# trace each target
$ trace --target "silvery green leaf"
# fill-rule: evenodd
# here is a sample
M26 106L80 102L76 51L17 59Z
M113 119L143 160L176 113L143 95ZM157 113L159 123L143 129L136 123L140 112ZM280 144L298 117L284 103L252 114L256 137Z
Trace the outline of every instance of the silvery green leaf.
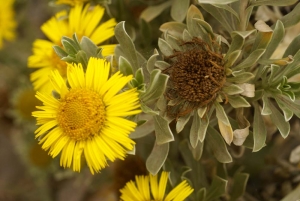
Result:
M205 141L212 151L213 154L219 162L224 163L228 163L232 162L232 158L228 151L225 143L219 132L217 131L213 128L209 126L208 126L207 130L206 141Z
M233 8L228 5L224 4L214 4L215 7L225 10L229 12L235 17L236 17L237 20L240 21L239 15L238 14Z
M166 9L172 5L172 1L167 1L165 2L155 6L150 6L148 7L144 10L143 11L140 16L140 18L144 19L146 22L150 22L151 21L159 15Z
M285 30L283 24L279 19L276 23L271 40L263 56L261 57L266 58L270 58L279 44L282 40L285 34Z
M226 192L227 185L228 181L217 176L214 176L213 179L211 186L208 188L205 201L213 201L217 199L221 196L225 194Z
M226 125L230 125L230 123L228 119L227 115L224 109L219 103L215 102L214 105L216 109L216 113L217 119L218 119L224 123Z
M122 56L120 56L119 59L119 69L122 74L126 76L131 75L133 74L133 70L131 65L127 59Z
M151 101L157 99L164 93L169 76L164 74L161 74L161 71L157 69L156 69L152 71L150 77L150 83L145 93L141 95L141 100L146 103Z
M218 8L210 4L203 4L201 3L200 5L202 8L213 16L226 30L227 31L230 33L234 30L233 25L233 23L229 23L232 21L228 19L227 14L226 12L230 13L229 12L220 8Z
M156 61L155 64L155 66L159 68L160 70L164 70L170 67L171 65L168 63L164 61Z
M248 103L248 101L242 97L238 95L239 96L228 96L228 100L232 107L235 108L250 107L252 106Z
M84 36L83 36L80 42L80 45L83 51L87 54L88 58L92 57L93 56L95 57L97 54L97 47L98 49L97 45L92 42L88 37Z
M118 23L115 28L115 36L118 41L120 45L121 49L125 49L121 52L123 52L124 56L130 63L133 69L133 73L134 72L139 68L139 65L135 47L131 39L127 33L125 29L125 23L124 21Z
M263 54L264 54L265 50L266 49L257 49L255 50L245 59L241 63L234 67L234 70L238 70L248 68L254 65Z
M283 101L279 101L278 98L275 97L275 99L279 107L283 112L284 113L285 121L287 121L287 122L291 119L293 115L293 111L286 106L286 105L281 102Z
M81 50L81 48L76 35L75 33L73 36L73 39L66 36L63 36L61 41L63 45L63 41L67 42L77 51Z
M205 31L204 33L203 31L203 34L208 33L213 40L215 37L215 35L212 29L212 28L205 20L197 18L192 19L197 22L199 26L200 25Z
M277 102L282 102L279 104L282 104L289 108L299 119L300 117L300 106L299 108L300 101L296 100L294 101L296 102L293 102L287 97L283 95L278 95L275 97Z
M199 107L197 111L200 118L204 118L203 117L207 110L207 107L200 107L200 109Z
M170 56L174 54L173 48L164 40L161 38L159 38L158 43L159 48L164 55L166 56Z
M129 136L132 139L136 139L141 138L149 134L154 131L155 127L154 126L154 120L152 115L148 114L140 114L140 118L144 119L147 121L141 125L137 127L136 127L135 131L131 132Z
M208 115L204 115L204 117L200 118L200 123L198 139L201 141L199 142L204 142L205 137L207 132L207 129L209 124L209 120Z
M286 57L290 55L294 55L299 51L300 39L300 35L299 35L293 39L288 47L285 52L283 56L284 57Z
M265 145L265 144L267 133L264 121L262 118L261 113L259 107L257 103L255 103L254 106L254 114L253 131L253 137L254 141L253 152L256 152L263 148Z
M159 171L163 165L168 155L169 149L169 143L167 143L159 145L156 143L155 143L152 151L146 161L146 167L149 172L153 175L156 175Z
M231 197L230 201L235 201L239 199L245 192L249 176L249 174L245 173L237 173L234 175L233 182L232 191L230 197Z
M190 4L190 0L173 0L173 2L171 8L171 17L176 21L181 22L185 19L186 15L188 9Z
M220 5L224 4L228 4L239 1L237 0L198 0L198 3L209 4L222 4Z
M200 128L200 118L197 111L194 111L194 114L192 123L190 131L190 143L193 149L194 148L197 146L199 139L200 132L199 134Z
M61 41L63 46L65 50L68 54L69 55L76 55L77 51L76 49L68 40L62 39L62 41Z
M191 146L189 146L190 149L195 160L198 161L199 161L202 155L203 151L204 142L200 142L200 141L196 144L198 145L194 148Z
M176 123L176 132L179 133L184 129L184 127L189 120L191 115L191 113L188 114L184 116L179 117Z
M231 35L232 41L226 56L231 54L233 52L237 50L241 50L244 44L245 38L246 38L252 34L256 32L256 30L254 29L250 31L235 31L231 32Z
M259 0L255 1L251 1L249 6L257 6L264 5L279 6L288 6L296 3L298 1L296 0Z
M284 117L273 104L270 104L270 108L272 112L272 114L270 116L271 120L278 129L283 138L286 138L288 135L290 131L290 126L289 122L286 122Z
M275 65L284 66L289 64L293 62L294 61L292 56L290 54L288 57L277 59L264 59L262 58L258 60L258 63L262 65Z
M233 71L232 74L235 77L230 77L226 79L228 82L237 83L244 83L248 82L254 78L254 75L252 73L248 72L244 72L240 71L242 72Z
M270 104L271 104L268 97L264 94L262 97L263 105L262 112L261 110L261 115L268 115L272 114L272 109L271 111Z
M157 62L157 57L159 54L157 50L155 48L154 53L148 60L147 63L147 69L149 73L151 73L155 66L156 60Z
M277 76L277 77L281 77L286 76L288 78L289 78L297 74L299 74L300 64L300 51L299 49L293 57L294 61L286 66Z
M237 85L233 84L231 84L231 85L223 87L222 91L223 89L223 93L224 92L229 95L234 95L242 93L244 90Z
M86 54L83 50L79 50L76 55L76 58L79 64L80 62L85 70L86 69L88 64L88 60L89 60Z
M189 31L185 29L183 33L183 40L186 41L191 41L193 38L189 32L187 32Z
M57 45L54 45L53 48L55 52L58 56L60 58L67 57L68 55L68 53L67 53L63 50L64 49Z
M204 19L202 14L198 8L192 4L189 8L187 14L186 25L187 23L187 28L190 34L195 37L198 37L201 27L199 27L196 21L194 21L195 18L202 19Z
M163 32L168 32L166 33L170 34L179 39L183 39L182 38L183 31L188 27L183 23L177 22L168 22L163 24L162 24L159 29L159 30Z
M176 38L168 34L167 35L166 40L169 45L175 50L178 51L182 51L182 49L183 51L182 46L178 45L183 42L178 42L180 41Z
M61 60L69 63L78 63L78 60L76 58L72 57L69 55L66 57L61 58Z
M227 53L224 59L227 60L224 66L227 69L228 68L232 69L231 68L237 60L239 57L242 51L240 50L236 50L232 52L228 54ZM226 75L232 74L230 73Z
M285 28L291 27L292 26L298 23L299 23L300 19L300 4L298 3L292 11L285 15L280 19L282 22Z
M159 145L164 144L169 142L174 141L174 137L172 132L169 126L169 122L160 116L158 115L153 117L154 121L156 137L156 143Z
M140 85L144 83L144 75L142 69L143 68L139 68L136 72L135 74L135 78L139 84Z
M144 113L154 115L154 116L159 115L159 111L156 111L146 105L142 102L141 103L141 108Z

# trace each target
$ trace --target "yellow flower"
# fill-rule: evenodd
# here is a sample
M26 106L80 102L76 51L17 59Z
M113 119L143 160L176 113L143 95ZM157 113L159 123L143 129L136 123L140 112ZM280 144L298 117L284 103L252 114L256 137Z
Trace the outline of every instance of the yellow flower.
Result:
M28 67L38 69L32 73L30 78L33 83L35 90L51 92L51 85L48 81L48 78L52 70L57 69L64 78L66 77L66 72L67 66L66 62L60 60L60 59L53 50L53 46L57 45L61 46L61 40L63 36L71 37L75 33L77 34L79 41L84 35L91 39L94 43L98 45L102 43L113 36L114 36L114 27L116 23L115 19L111 19L99 25L105 10L104 8L98 5L91 8L89 4L85 6L82 4L77 4L71 8L69 14L65 11L61 11L41 26L43 32L51 41L38 39L33 43L33 54L28 59ZM114 53L115 45L102 45L103 51L102 50L103 57Z
M136 123L124 118L128 116L137 114L141 112L139 103L138 94L135 88L121 93L117 93L132 79L132 76L123 76L119 71L109 78L109 72L110 68L109 63L102 59L90 58L85 74L81 64L68 64L67 71L67 76L68 84L66 84L63 78L57 70L53 71L50 77L51 82L55 91L59 94L60 98L56 99L46 93L41 93L37 92L37 98L43 101L44 105L36 108L43 110L33 112L33 116L37 118L37 124L41 125L36 131L36 136L41 138L40 144L44 150L49 150L49 154L55 158L61 151L60 165L64 167L69 167L73 164L73 171L80 171L81 161L81 156L83 153L92 174L99 171L107 166L107 159L113 161L118 158L124 159L128 150L132 150L135 142L127 136L136 128Z
M58 0L54 2L57 4L65 4L72 5L73 6L77 4L81 4L81 3L89 1L90 0Z
M0 11L0 49L2 49L3 45L3 40L7 40L10 41L14 40L16 36L15 33L15 29L17 24L15 20L14 19L14 12L13 8L14 0L7 0L1 2Z
M162 172L159 182L158 184L157 179L157 175L154 176L150 174L150 176L136 176L136 183L132 181L128 182L124 188L120 190L121 194L121 200L126 201L182 201L188 197L193 191L193 190L189 185L186 180L183 181L178 185L169 193L165 195L166 188L169 172ZM152 198L150 192L151 190ZM149 186L150 183L150 188Z

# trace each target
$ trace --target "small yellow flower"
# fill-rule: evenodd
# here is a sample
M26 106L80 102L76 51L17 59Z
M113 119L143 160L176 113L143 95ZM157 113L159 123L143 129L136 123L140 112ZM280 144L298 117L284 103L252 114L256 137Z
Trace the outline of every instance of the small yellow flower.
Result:
M36 136L41 138L40 144L44 150L49 150L49 154L55 158L61 151L60 165L64 167L69 167L73 164L73 171L80 171L81 167L81 157L83 153L92 174L99 171L107 166L107 160L113 161L118 158L124 159L128 150L132 150L135 142L128 137L135 128L137 124L123 117L137 114L141 112L139 103L138 94L135 88L119 93L122 88L132 79L132 76L123 76L119 71L109 78L109 72L110 68L109 63L102 59L90 58L85 74L81 64L68 64L67 73L68 84L66 84L63 78L56 69L49 78L55 90L61 98L57 99L45 93L36 92L38 97L45 105L37 108L43 110L33 112L33 116L37 118L37 124L41 125L36 131Z
M121 194L121 200L124 201L182 201L188 197L193 191L193 190L189 185L186 180L183 181L178 185L169 193L165 195L166 188L169 172L162 172L159 182L157 182L158 176L156 175L154 176L150 174L150 176L136 176L136 182L132 181L128 182L124 188L120 190ZM152 195L150 195L150 190ZM149 186L150 183L150 188Z
M88 4L85 6L82 4L77 4L71 8L69 14L65 11L61 11L41 26L43 32L50 40L46 40L38 39L33 42L33 54L28 59L28 67L38 69L32 73L30 78L33 83L35 90L51 92L51 85L48 81L48 78L52 70L57 69L64 78L66 77L67 66L66 62L60 60L60 59L54 51L52 46L57 45L62 46L61 41L63 36L71 37L75 32L80 42L82 36L86 36L92 40L95 44L99 45L114 35L114 27L117 23L113 18L99 25L105 10L104 8L99 5L92 7ZM103 49L102 54L106 56L114 53L115 45L100 45Z
M14 0L7 0L1 2L0 11L0 49L4 48L3 47L3 40L11 41L15 39L16 35L15 33L15 29L17 25L16 21L14 20L14 16L15 14L13 8Z

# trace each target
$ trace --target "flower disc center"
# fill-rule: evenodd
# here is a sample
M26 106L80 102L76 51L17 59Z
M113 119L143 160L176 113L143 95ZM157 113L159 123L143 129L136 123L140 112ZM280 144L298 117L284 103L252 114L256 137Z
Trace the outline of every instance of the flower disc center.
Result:
M57 118L59 126L64 130L62 131L72 139L78 141L87 139L94 136L94 135L98 134L104 124L106 111L105 110L105 106L100 95L93 91L86 89L71 89L70 92L65 95L64 99L61 100L61 104L58 111Z

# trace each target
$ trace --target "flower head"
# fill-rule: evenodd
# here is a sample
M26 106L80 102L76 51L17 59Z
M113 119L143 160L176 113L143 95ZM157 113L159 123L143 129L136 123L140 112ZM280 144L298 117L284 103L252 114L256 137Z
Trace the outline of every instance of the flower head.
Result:
M79 40L84 36L86 36L92 40L95 44L99 45L114 35L115 19L111 19L99 25L100 22L104 13L104 8L99 5L92 7L88 4L85 6L82 4L77 4L69 10L69 14L65 11L61 11L41 26L43 32L51 41L38 39L33 43L33 54L28 59L28 68L36 68L37 70L31 74L31 80L33 83L35 90L45 90L50 93L51 85L48 81L48 77L53 69L57 69L62 76L66 78L67 64L59 58L53 49L54 44L55 45L61 46L61 40L63 36L71 37L75 32ZM103 50L101 55L106 56L113 53L115 45L102 45Z
M15 20L14 19L14 12L13 8L14 0L7 0L1 2L0 11L0 49L2 49L3 45L3 40L6 40L11 41L15 39L15 29L17 24Z
M56 0L55 3L56 4L63 4L72 5L73 6L77 4L81 4L81 3L89 1L90 0Z
M68 86L65 82L63 78L57 70L53 71L50 78L54 88L60 97L56 99L46 93L41 93L37 92L37 98L43 102L45 105L37 108L43 110L33 112L33 116L37 118L37 124L41 125L36 131L36 137L41 137L40 144L43 144L42 148L49 151L50 156L55 157L61 152L60 165L64 167L69 167L73 164L73 171L80 171L81 165L81 155L84 154L88 165L92 173L97 172L107 166L107 159L113 161L117 158L124 159L127 151L132 150L135 143L127 136L136 128L136 123L124 118L128 116L140 113L138 95L135 88L121 93L118 92L132 79L132 76L124 76L118 72L109 78L109 63L102 59L90 58L85 74L81 65L69 64L67 68L67 74Z
M120 190L121 194L121 200L126 201L182 201L188 197L193 191L193 190L189 185L186 180L183 181L173 189L166 196L166 189L168 178L169 172L162 172L159 182L158 181L158 175L152 176L154 175L146 176L136 176L136 182L132 181L128 182L124 188Z

